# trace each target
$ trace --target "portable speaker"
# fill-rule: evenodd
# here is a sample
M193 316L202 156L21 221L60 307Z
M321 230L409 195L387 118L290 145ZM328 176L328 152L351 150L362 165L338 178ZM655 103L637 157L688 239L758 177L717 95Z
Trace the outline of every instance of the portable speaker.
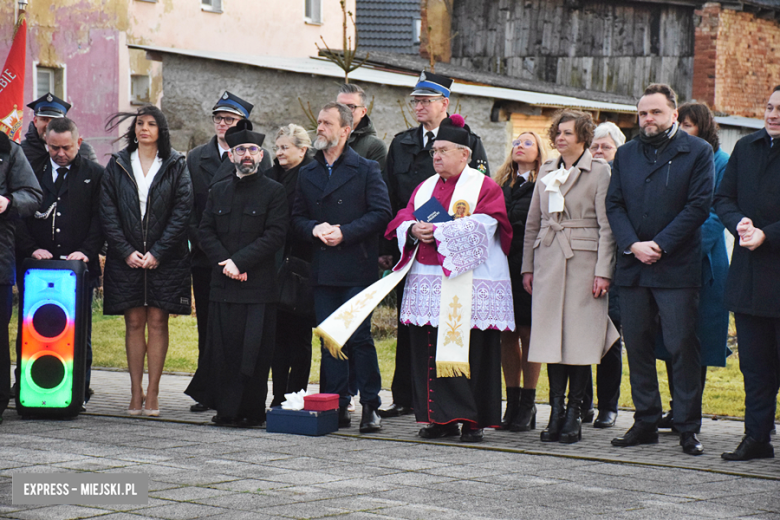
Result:
M23 290L20 296L19 314L21 341L21 349L19 390L17 394L17 412L24 416L74 416L79 413L84 397L86 350L86 320L91 319L91 309L86 308L88 284L86 263L78 261L26 259L22 266Z

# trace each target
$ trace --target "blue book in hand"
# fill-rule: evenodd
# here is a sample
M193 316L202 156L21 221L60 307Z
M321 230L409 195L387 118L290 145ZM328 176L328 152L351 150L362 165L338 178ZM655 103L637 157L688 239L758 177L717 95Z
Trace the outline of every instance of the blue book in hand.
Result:
M428 223L435 223L451 221L453 218L435 197L431 197L431 199L414 211L414 215L417 220Z

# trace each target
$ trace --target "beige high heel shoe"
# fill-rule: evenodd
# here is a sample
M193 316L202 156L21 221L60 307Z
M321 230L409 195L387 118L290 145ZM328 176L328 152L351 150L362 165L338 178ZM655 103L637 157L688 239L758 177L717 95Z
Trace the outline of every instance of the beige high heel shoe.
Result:
M127 411L128 415L135 416L139 416L143 413L144 409L136 409L128 408ZM142 407L146 399L145 398L145 394L142 398Z

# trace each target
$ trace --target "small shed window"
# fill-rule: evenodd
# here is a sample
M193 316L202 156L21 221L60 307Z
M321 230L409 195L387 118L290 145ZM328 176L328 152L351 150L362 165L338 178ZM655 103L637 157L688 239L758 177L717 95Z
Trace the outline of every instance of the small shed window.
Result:
M220 13L222 12L222 0L201 0L201 4L202 10L211 12Z
M131 96L130 98L131 104L145 104L151 102L150 87L150 77L147 75L131 75Z
M322 24L322 0L305 0L305 20L307 23L318 24Z

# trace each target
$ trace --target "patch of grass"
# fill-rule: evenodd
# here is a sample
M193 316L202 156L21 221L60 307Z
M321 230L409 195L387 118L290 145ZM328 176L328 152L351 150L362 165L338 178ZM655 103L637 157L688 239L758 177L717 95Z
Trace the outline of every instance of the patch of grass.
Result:
M709 368L703 399L703 413L708 414L744 417L744 393L742 376L739 370L738 353L733 336L729 342L735 353L728 358L726 368ZM96 299L93 306L93 348L94 356L93 367L126 368L126 357L124 343L124 319L120 316L103 316L101 301ZM165 367L165 371L194 373L198 356L196 319L192 316L172 316L169 322L170 344ZM372 332L374 336L382 379L384 388L390 388L395 364L395 320L396 312L394 307L379 306L372 319ZM624 350L620 407L633 408L631 396L627 358ZM310 383L319 383L321 353L319 340L313 336L313 356L310 377ZM669 394L665 364L659 361L657 365L659 382L664 408L668 410ZM549 390L545 365L543 367L537 390L537 400L546 401ZM15 343L17 318L15 311L9 328L11 345ZM780 398L776 418L780 421ZM15 352L13 346L10 353L15 360ZM730 334L734 334L733 319Z

